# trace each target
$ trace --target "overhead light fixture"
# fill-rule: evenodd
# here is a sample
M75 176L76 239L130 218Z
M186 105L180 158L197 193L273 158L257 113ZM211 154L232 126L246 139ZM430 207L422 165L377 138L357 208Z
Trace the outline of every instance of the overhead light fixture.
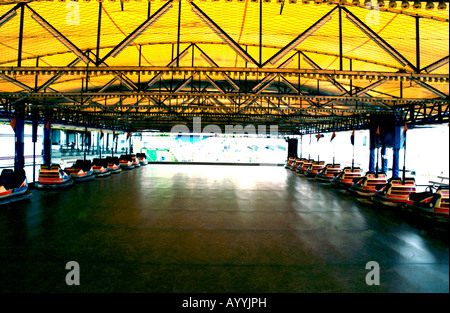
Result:
M438 10L445 10L447 9L447 5L444 1L440 1L438 5Z
M353 0L352 3L352 5L357 6L359 6L360 5L360 1L358 0Z
M346 16L348 20L349 20L358 28L363 32L376 43L392 57L399 62L402 66L406 66L409 62L402 56L397 52L392 49L388 44L382 41L381 40L375 36L370 29L366 28L366 26L356 19L351 15L347 14Z
M416 0L415 2L414 0L413 8L416 9L421 9L422 5L422 4L420 0Z
M390 0L389 3L389 8L393 8L392 9L397 7L397 4L395 0Z
M402 9L409 9L410 6L409 1L407 1L403 0L401 5Z
M307 30L295 39L276 54L268 61L273 65L277 63L277 62L303 42L303 41L307 39L332 19L331 15L327 15L327 16L323 18L318 22L317 22Z
M31 18L34 20L55 38L80 59L87 64L90 62L90 59L80 50L72 43L54 28L38 15L33 11Z
M378 2L378 6L381 8L385 7L385 1L383 0L379 0Z
M3 16L0 20L0 27L7 23L10 20L16 16L17 14L16 10L11 10L10 12Z
M134 41L146 30L157 21L166 13L173 7L171 0L162 7L150 18L142 24L132 33L110 52L110 56L115 57Z
M449 63L449 56L446 57L428 66L423 69L425 72L430 73L435 70Z
M213 21L206 17L202 11L193 3L191 3L191 10L221 39L228 44L229 47L248 63L256 63L244 50L229 37L224 33L220 31L218 27Z
M433 10L434 8L434 2L432 1L428 1L426 5L426 10Z
M339 3L339 4L344 6L345 4L346 6L347 2L346 0L340 0Z

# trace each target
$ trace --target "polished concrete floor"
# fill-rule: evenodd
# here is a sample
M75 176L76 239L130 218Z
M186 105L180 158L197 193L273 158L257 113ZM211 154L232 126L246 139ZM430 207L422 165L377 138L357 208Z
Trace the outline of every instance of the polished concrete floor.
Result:
M448 225L439 225L397 211L375 206L369 201L353 198L346 193L297 175L281 167L269 166L161 165L157 164L144 167L82 184L60 191L33 191L29 201L0 208L0 291L5 292L66 292L263 293L421 292L449 292L449 246ZM66 285L66 263L74 260L80 265L80 285ZM375 260L380 266L379 285L366 285L366 276L371 276L365 264Z

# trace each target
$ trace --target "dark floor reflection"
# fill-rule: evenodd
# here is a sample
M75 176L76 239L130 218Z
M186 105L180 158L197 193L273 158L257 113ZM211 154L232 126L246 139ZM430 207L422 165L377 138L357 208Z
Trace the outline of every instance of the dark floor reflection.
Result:
M29 201L0 209L0 288L5 292L449 292L449 278L448 225L439 226L399 212L378 207L370 202L353 198L347 193L299 176L280 167L183 165L151 165L58 191L33 191ZM80 263L80 286L67 286L65 264L72 260ZM380 286L367 286L365 279L367 272L365 266L370 260L380 263Z

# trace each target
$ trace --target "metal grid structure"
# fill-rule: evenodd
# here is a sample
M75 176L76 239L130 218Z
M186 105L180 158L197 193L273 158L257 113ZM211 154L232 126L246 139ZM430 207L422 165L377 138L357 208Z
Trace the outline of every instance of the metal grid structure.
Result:
M20 114L31 120L52 120L59 123L133 131L157 130L169 132L174 125L192 123L193 117L201 117L204 124L214 124L222 128L229 124L278 125L279 132L292 134L368 127L371 120L391 116L398 123L448 123L449 81L449 10L447 2L417 1L283 1L279 0L215 1L182 0L174 1L81 1L0 1L0 115L5 118Z

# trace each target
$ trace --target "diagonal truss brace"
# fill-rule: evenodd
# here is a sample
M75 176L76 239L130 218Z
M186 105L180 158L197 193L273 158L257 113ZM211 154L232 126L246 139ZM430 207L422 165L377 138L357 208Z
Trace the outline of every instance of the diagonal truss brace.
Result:
M174 0L170 0L165 4L156 12L144 22L139 26L116 46L96 65L98 66L106 61L105 60L112 56L112 57L116 57L120 53L128 46L133 42L147 29L151 26L165 14L173 7L172 1Z
M261 68L261 64L260 64L238 44L222 29L210 18L193 2L190 2L191 6L191 10L221 39L234 51L243 59L248 63L252 63Z
M449 56L447 56L443 58L421 69L420 72L425 71L426 73L430 73L449 63Z
M30 7L26 5L32 13L31 17L48 32L56 39L86 64L97 64L86 55L74 44L68 39ZM132 81L123 75L119 73L112 74L131 90L137 90L137 88ZM107 66L107 64L102 61L98 66Z
M349 10L345 7L341 8L347 13L346 18L352 23L378 45L386 52L398 62L403 66L408 66L415 71L418 69L401 54L389 44L381 37L363 22Z

